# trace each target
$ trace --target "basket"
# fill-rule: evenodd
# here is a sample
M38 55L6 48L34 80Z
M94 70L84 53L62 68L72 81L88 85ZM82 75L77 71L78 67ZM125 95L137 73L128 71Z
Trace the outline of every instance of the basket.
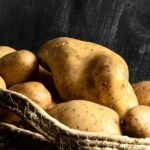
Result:
M24 149L45 150L57 149L64 150L121 150L150 150L150 138L132 138L125 136L109 136L101 135L100 133L90 132L79 131L74 129L69 128L50 116L41 108L24 95L8 90L4 89L0 89L0 106L16 113L20 116L33 127L34 127L38 133L27 130L16 127L16 126L4 123L0 123L0 149L9 150L14 150L18 149L26 150Z

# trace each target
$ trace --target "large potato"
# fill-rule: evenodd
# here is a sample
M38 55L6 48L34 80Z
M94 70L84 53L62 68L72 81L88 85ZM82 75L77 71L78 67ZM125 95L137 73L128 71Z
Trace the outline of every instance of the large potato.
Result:
M143 81L136 83L132 84L132 86L134 90L137 97L138 101L140 105L145 105L150 106L150 81Z
M125 135L127 135L133 137L137 137L141 138L150 137L150 107L142 105L141 105L134 107L129 110L126 114L123 121L122 127Z
M27 50L20 50L6 55L0 59L0 76L2 76L3 77L5 81L7 86L9 87L15 84L25 82L34 79L36 77L38 70L38 65L36 57L33 53Z
M119 55L112 51L104 47L97 44L92 43L69 38L62 37L57 39L51 40L44 44L42 48L38 51L38 58L48 66L52 73L55 84L58 91L60 95L63 99L65 101L72 99L87 99L97 103L105 105L111 107L116 103L117 106L119 100L120 101L119 105L114 108L121 106L120 105L123 98L123 104L121 105L126 105L125 108L130 108L132 102L132 106L137 106L137 100L136 98L131 101L128 107L128 102L131 98L127 96L128 101L127 102L124 101L125 94L128 87L128 77L129 79L128 68L126 62ZM124 112L118 112L122 118L122 114L125 114L127 110L123 109Z
M36 103L42 108L46 110L47 109L50 107L51 101L51 94L49 92L42 83L38 82L30 81L32 82L28 82L17 84L9 88L10 90L15 91L24 95L28 97Z
M84 100L73 100L71 101L58 104L49 110L48 112L50 115L69 127L75 129L85 131L100 132L101 134L116 135L120 135L121 133L119 123L119 117L117 113L113 110L107 107L91 102Z
M6 46L0 46L0 58L1 58L6 55L10 53L17 51L16 50L10 47Z

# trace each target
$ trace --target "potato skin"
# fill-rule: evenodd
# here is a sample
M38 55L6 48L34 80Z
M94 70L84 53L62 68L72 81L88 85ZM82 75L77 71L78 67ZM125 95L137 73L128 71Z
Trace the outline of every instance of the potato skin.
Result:
M101 134L114 135L120 135L121 133L119 123L119 117L117 113L113 110L107 107L88 101L84 100L73 100L71 101L58 104L50 109L49 109L48 113L53 117L62 123L72 128L79 130L85 131L100 132Z
M14 48L7 46L0 46L0 58L1 58L6 55L8 54L16 51Z
M49 62L48 55L48 50L47 45L43 45L38 52L37 57L38 55L38 60L43 68L44 68L49 71L50 71L50 69L48 65L49 64L48 60Z
M3 78L0 76L0 88L4 88L5 89L6 88L6 84Z
M58 38L53 40L48 41L43 47L47 47L48 55L48 62L47 60L48 65L51 70L54 77L54 81L59 92L64 100L66 100L74 98L93 99L94 102L99 101L99 99L103 99L103 103L109 103L108 100L114 96L119 98L121 91L120 90L123 83L125 88L126 84L127 84L125 79L128 79L128 71L126 63L118 55L111 51L99 45L93 43L85 42L79 40L68 38ZM106 89L106 84L107 84L110 94L113 89L113 93L114 94L110 97ZM114 93L114 88L120 88L118 92ZM102 93L100 94L99 90L104 90L105 94ZM116 79L116 73L118 73L118 78ZM42 48L41 51L45 51ZM117 80L117 84L115 80ZM110 88L110 84L112 84L111 86ZM124 68L126 69L119 69Z
M38 82L30 81L32 82L28 82L17 84L9 88L10 90L15 91L19 93L23 94L28 97L36 103L42 108L46 110L47 109L50 107L51 103L51 94L49 92L42 83Z
M53 100L54 100L54 103L62 102L62 101L56 89L53 79L52 73L43 68L40 64L39 67L39 71L37 81L41 82L50 92Z
M132 84L132 86L137 97L138 101L140 105L145 105L150 106L150 81L140 81L140 82Z
M123 118L127 111L131 109L133 107L138 106L138 101L133 89L130 83L128 81L128 84L126 90L125 89L124 94L121 99L122 100L120 100L112 105L112 109L114 109L119 114L121 119Z
M38 70L38 63L35 55L31 52L27 50L20 50L6 55L0 59L0 74L4 79L6 83L7 86L9 87L18 83L20 83L28 81L34 79L36 77Z
M123 122L122 126L124 134L129 136L134 137L143 138L150 137L150 107L142 105L141 105L134 107L129 110L126 114L123 120Z
M92 101L112 108L112 105L119 101L121 102L124 98L124 94L127 89L129 76L128 69L126 62L120 56L114 52L100 45L75 39L64 37L58 38L49 41L43 45L44 48L39 50L38 56L41 61L45 59L48 67L49 67L53 75L54 82L59 93L63 100L67 101L71 99L83 99ZM137 105L137 100L131 102L133 107ZM40 55L45 51L46 55ZM126 104L126 108L130 107L131 105L129 107L127 102ZM127 111L126 109L124 113ZM122 114L119 115L122 116Z

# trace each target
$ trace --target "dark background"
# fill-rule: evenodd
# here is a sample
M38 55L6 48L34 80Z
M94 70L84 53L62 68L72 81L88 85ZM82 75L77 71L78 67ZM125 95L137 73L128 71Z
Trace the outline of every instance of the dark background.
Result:
M130 82L136 82L142 80L150 80L150 0L0 0L0 45L6 45L11 46L17 49L26 49L31 50L36 53L43 43L48 40L57 37L63 36L67 36L89 41L95 42L110 48L120 54L126 61L129 67L130 75Z

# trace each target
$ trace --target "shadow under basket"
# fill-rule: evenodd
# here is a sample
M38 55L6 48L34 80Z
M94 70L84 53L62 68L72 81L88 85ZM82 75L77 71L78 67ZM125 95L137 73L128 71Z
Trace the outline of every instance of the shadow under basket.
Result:
M38 150L53 150L57 149L64 150L113 150L111 149L118 150L150 150L150 138L132 138L125 136L105 136L95 132L87 132L71 129L61 123L49 115L41 108L24 95L8 90L4 89L0 89L0 107L9 109L11 111L16 113L32 126L38 132L33 132L28 130L19 128L13 125L5 123L0 122L0 150L21 150L31 149Z

